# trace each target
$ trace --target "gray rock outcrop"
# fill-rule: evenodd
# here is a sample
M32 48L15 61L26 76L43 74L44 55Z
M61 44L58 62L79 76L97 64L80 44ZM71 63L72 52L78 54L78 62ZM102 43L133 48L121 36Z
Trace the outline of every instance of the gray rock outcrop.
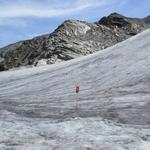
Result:
M116 13L114 13L106 17L104 17L99 21L95 23L88 23L83 21L75 20L67 20L56 29L53 33L33 38L34 39L18 42L0 49L0 71L7 70L12 68L31 65L38 66L44 64L53 64L58 62L65 61L93 53L97 51L102 50L126 39L150 27L150 17L142 18L144 19L129 18Z

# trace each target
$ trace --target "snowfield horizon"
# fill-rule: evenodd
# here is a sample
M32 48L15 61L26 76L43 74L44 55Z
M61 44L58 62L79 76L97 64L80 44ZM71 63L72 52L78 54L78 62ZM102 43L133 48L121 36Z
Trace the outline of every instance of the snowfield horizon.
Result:
M48 66L0 72L0 145L0 149L5 150L11 149L12 150L61 150L85 150L89 149L94 150L150 150L150 62L150 29L145 31L127 40L102 51L97 52L93 54L65 62ZM76 85L80 85L80 93L76 95L75 90Z

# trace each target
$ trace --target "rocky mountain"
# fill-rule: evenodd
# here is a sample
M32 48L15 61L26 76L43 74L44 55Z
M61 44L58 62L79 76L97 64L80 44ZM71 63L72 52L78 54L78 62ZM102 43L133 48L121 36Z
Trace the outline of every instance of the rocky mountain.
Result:
M111 13L108 17L104 17L99 21L94 23L90 23L82 21L76 20L68 20L61 24L53 33L33 38L34 39L18 42L0 49L0 71L7 70L12 68L17 67L32 65L36 66L44 64L52 64L63 61L69 60L75 58L93 53L97 51L102 50L124 40L150 27L150 18L149 16L145 18L141 19L125 17L125 16L115 13Z

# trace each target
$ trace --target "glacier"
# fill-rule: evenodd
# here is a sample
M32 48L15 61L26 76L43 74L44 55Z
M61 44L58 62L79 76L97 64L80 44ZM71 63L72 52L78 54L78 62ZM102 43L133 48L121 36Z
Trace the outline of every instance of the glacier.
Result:
M12 150L63 150L137 150L150 150L150 64L150 29L143 32L125 41L106 49L84 57L75 59L67 62L63 62L58 64L42 66L33 68L26 68L18 70L13 70L2 72L0 74L0 149L5 150L11 149ZM79 85L81 90L79 94L75 93L75 85Z

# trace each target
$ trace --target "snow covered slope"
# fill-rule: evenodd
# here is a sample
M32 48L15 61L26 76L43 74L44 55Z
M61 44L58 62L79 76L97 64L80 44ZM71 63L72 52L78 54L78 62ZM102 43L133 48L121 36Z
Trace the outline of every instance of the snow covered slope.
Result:
M18 143L29 145L29 138L33 140L29 147L32 149L46 149L46 147L39 148L43 143L40 144L41 140L41 137L54 143L50 143L52 148L59 144L68 142L72 147L80 142L80 137L82 139L80 144L87 143L85 144L93 143L97 146L104 141L106 147L109 142L115 145L108 149L122 150L126 149L133 150L149 150L150 144L145 141L149 139L150 109L150 29L126 41L100 52L81 58L69 61L64 63L35 68L24 69L16 71L0 72L0 125L1 129L0 134L6 134L6 141L1 141L3 148L16 147L13 149L22 149ZM119 130L117 125L110 123L111 133L107 131L107 126L102 136L99 130L100 120L94 119L95 118L102 118L109 119L127 126L147 128L139 134L137 133L137 129L130 129L121 126ZM81 117L84 119L78 119L79 124L75 125L76 121L74 119L70 121L66 121L67 119L74 117ZM80 93L77 95L75 92L75 85L79 84L81 89ZM16 145L12 139L13 135L17 134L18 141ZM125 135L126 130L130 131L129 136ZM65 131L59 133L59 128L64 129ZM91 132L96 139L87 137L92 136ZM55 120L55 124L51 123L54 118ZM85 134L87 134L84 138L80 136ZM114 135L109 138L107 137L114 133ZM102 150L109 148L105 148L101 145ZM102 121L105 127L107 123ZM33 147L37 145L41 145L37 148ZM93 118L90 122L88 118ZM56 123L58 121L64 121L60 123ZM64 123L68 127L64 128ZM50 130L50 134L45 133ZM135 136L135 141L131 138ZM78 109L75 108L78 103ZM77 126L81 124L81 128ZM69 149L64 145L65 149ZM18 123L18 127L15 125ZM80 134L80 128L82 132ZM39 144L37 141L39 138ZM21 138L19 142L20 135Z

